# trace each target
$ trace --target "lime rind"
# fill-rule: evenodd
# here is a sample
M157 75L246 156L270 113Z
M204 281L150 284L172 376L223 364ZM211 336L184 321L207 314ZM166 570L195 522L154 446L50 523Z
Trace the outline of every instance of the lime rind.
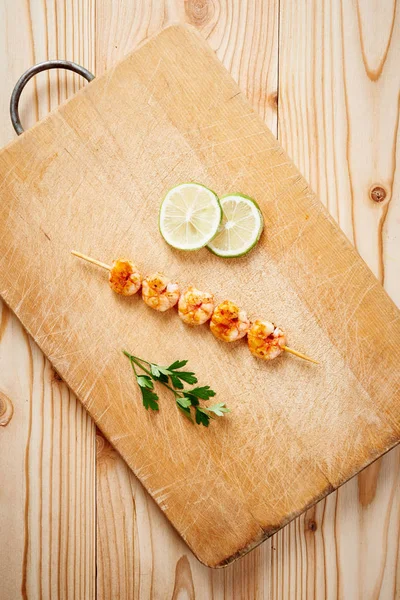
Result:
M240 193L226 195L220 198L220 202L223 210L223 218L216 234L212 241L206 247L214 254L220 257L227 258L237 258L248 254L255 246L259 240L264 226L262 213L258 205L252 198ZM224 226L227 221L231 221L232 227L229 229ZM236 213L239 205L242 212L242 217ZM236 217L236 222L232 218Z
M214 237L222 220L222 209L217 195L207 187L194 182L189 182L175 186L168 191L161 204L159 215L159 229L162 236L167 243L177 249L189 251L197 250L207 245Z

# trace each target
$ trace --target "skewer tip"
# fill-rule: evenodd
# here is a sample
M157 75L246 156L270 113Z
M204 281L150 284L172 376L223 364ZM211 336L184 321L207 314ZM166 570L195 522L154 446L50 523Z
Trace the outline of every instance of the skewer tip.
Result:
M96 265L100 267L109 271L111 271L112 267L104 263L86 255L74 250L71 250L71 254L79 258Z
M286 346L283 346L283 350L284 350L289 353L292 354L297 357L312 363L315 364L320 364L319 362L311 358L306 355L295 350Z

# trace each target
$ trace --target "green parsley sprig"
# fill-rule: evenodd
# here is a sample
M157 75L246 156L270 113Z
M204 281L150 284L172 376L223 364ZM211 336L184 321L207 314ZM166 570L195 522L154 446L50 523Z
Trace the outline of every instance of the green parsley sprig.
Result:
M143 406L148 410L159 411L159 397L155 390L154 382L158 382L171 391L174 395L177 408L192 422L208 427L211 418L220 417L231 411L222 402L209 406L200 403L200 401L206 402L216 395L209 385L203 386L186 388L185 384L192 386L199 381L193 372L182 370L187 364L188 360L176 361L167 367L152 363L133 355L124 350L124 355L129 359L142 395Z

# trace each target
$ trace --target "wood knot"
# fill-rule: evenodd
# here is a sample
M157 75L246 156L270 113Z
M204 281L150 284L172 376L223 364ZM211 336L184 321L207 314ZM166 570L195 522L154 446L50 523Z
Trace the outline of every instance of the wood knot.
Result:
M314 519L310 519L308 522L307 527L309 531L314 532L317 530L317 524Z
M96 434L96 455L98 456L103 453L104 449L106 445L106 442L103 436Z
M268 97L268 103L270 107L276 110L278 107L278 92L276 91L274 92L272 92Z
M380 460L377 460L369 466L369 468L359 473L358 478L358 495L359 501L362 507L366 507L372 503L376 495L377 488L380 471L382 465Z
M370 197L374 202L379 203L383 202L386 198L387 194L386 190L381 186L375 185L377 186L372 187L370 191Z
M52 377L53 381L57 382L61 382L63 381L61 377L57 371L53 368L52 369Z
M109 458L114 459L118 456L116 452L109 442L104 438L97 429L96 438L96 456L98 461L100 462Z
M192 574L189 561L186 555L182 555L179 559L176 565L174 587L172 596L172 600L177 600L182 597L193 599L195 598L195 592Z
M185 9L187 17L190 23L196 26L203 26L211 19L211 15L210 4L209 0L188 0L185 4Z
M14 410L13 405L10 399L4 394L0 391L0 426L5 427L10 421L13 415Z

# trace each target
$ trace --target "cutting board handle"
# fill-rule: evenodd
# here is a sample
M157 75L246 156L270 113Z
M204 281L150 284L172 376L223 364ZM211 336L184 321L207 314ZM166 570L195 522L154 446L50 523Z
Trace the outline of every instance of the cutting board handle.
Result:
M20 121L18 104L22 91L30 79L37 74L46 70L62 68L76 73L82 76L89 82L93 80L95 76L85 68L73 62L64 60L49 60L37 64L28 69L19 79L16 84L12 93L10 103L10 116L12 124L17 134L21 135L24 130Z

